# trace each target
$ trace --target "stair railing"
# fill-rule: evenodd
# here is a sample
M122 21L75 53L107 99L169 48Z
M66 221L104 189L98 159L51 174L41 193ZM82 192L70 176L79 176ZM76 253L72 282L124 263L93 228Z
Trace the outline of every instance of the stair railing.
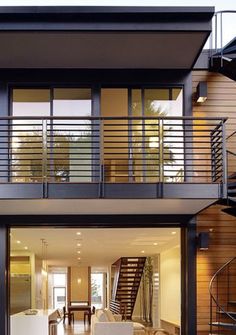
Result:
M214 55L220 53L220 61L221 67L223 67L224 53L223 46L224 48L223 41L224 30L223 25L223 15L226 14L236 14L236 10L222 10L224 11L219 11L214 14L213 21L213 31L210 37L210 42L209 40L210 48L210 55L211 65L213 65L213 63Z
M216 308L216 314L217 316L217 312L221 312L225 315L227 315L230 319L236 323L236 318L233 317L225 308L219 301L219 277L224 271L228 271L226 272L227 280L227 307L228 309L228 305L230 296L229 288L230 288L229 282L230 278L230 273L229 268L232 263L236 260L236 256L227 262L219 268L213 276L211 280L209 285L210 303L210 334L213 334L212 330L213 316L213 307ZM214 286L215 282L216 284L216 291L217 289L216 296L215 296L213 292Z

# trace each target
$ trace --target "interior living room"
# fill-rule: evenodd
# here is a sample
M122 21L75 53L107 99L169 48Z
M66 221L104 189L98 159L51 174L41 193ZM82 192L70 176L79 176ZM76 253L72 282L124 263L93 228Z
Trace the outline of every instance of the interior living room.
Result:
M61 335L90 334L94 335L117 334L152 334L154 330L159 330L163 334L179 334L181 325L181 255L180 228L174 228L100 229L26 228L13 228L10 233L10 309L11 335L41 334L46 335L57 334ZM110 315L115 320L105 320L102 312L108 313L112 311Z

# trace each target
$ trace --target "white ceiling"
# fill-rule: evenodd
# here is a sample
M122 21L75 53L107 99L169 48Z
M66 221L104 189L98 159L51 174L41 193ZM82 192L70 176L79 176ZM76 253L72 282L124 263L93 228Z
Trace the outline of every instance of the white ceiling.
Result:
M33 228L29 229L18 228L11 230L11 251L22 253L26 253L31 252L36 254L40 258L42 258L42 248L41 239L45 239L48 245L48 264L56 266L65 266L88 265L100 268L113 263L120 257L143 256L153 255L170 248L176 247L180 245L180 230L176 228L155 228L119 229L37 229ZM81 232L81 235L77 235L77 232ZM81 262L77 259L81 256ZM24 250L26 246L29 250ZM76 253L80 250L81 254ZM76 245L80 243L81 247Z
M195 59L203 45L208 33L199 31L192 32L85 32L7 32L2 31L0 34L0 44L1 48L0 57L0 68L77 68L116 69L137 68L144 69L148 68L159 69L190 69Z

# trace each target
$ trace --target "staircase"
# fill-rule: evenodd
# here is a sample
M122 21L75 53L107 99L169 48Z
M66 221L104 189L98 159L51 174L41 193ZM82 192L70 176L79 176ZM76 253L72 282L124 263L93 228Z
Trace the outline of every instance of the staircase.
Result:
M143 273L146 260L146 257L122 257L116 261L113 265L115 268L114 285L113 283L112 301L118 301L122 307L125 320L126 319L131 320L141 280Z
M210 300L210 335L227 335L236 334L236 288L235 284L236 274L236 257L235 257L226 263L216 272L212 278L209 286Z
M227 189L227 200L226 204L228 207L222 210L224 212L231 215L236 216L236 149L235 151L236 145L236 131L234 131L227 139L227 148L229 148L227 151L227 168L228 172Z
M236 38L234 38L224 47L219 51L215 52L212 56L210 62L210 70L214 72L220 73L226 76L235 81L236 81Z

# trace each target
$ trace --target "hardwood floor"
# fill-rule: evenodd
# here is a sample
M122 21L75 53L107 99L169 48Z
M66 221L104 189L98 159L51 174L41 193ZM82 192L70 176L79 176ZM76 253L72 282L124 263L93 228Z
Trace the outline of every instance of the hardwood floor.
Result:
M83 322L79 321L75 321L74 325L69 326L66 322L65 326L61 321L59 325L58 324L57 335L91 335L90 329L87 324L86 324L85 328Z

